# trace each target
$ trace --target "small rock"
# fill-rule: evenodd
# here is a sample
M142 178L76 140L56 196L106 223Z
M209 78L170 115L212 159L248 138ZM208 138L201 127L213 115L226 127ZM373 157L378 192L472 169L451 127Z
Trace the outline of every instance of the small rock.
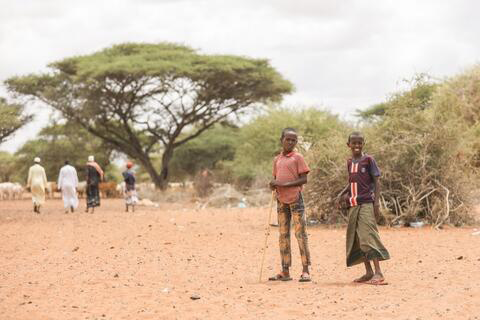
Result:
M117 272L114 276L114 278L118 278L119 276Z
M79 247L77 246L71 251L74 252L75 252L79 250Z
M465 257L461 256L460 256L456 259L459 260L461 260Z
M190 298L192 300L196 300L200 299L200 296L197 294L192 294Z

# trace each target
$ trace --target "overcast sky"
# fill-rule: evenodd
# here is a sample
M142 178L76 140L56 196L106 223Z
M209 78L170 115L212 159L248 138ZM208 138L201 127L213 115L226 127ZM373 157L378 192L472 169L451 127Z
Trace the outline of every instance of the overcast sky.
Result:
M68 56L88 54L114 44L124 42L155 42L166 41L183 43L198 49L204 53L234 54L267 59L288 79L294 83L296 92L284 99L284 104L291 106L316 106L325 108L344 117L350 118L355 110L383 100L391 93L400 88L402 79L411 78L415 73L426 72L437 78L442 78L456 74L480 61L480 43L478 39L480 2L473 0L405 0L401 1L385 0L370 1L366 0L240 0L85 0L79 1L57 0L0 0L0 82L12 76L45 71L48 63ZM28 139L32 138L47 121L48 114L37 114L36 121L3 145L0 149L13 151ZM0 94L5 94L5 89L0 87Z

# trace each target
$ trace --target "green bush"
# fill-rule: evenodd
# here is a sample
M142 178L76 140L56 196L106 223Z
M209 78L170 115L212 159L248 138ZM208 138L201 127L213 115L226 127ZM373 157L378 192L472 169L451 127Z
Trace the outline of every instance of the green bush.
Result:
M278 108L271 108L264 114L260 115L244 126L240 129L234 161L224 164L231 172L237 184L246 187L265 187L272 176L272 168L273 158L281 151L280 138L282 129L288 127L292 127L296 129L299 135L299 141L298 148L301 153L305 154L309 149L313 148L324 140L328 138L332 130L337 130L346 126L338 117L328 112L314 108L308 108L298 111L290 109L276 107Z

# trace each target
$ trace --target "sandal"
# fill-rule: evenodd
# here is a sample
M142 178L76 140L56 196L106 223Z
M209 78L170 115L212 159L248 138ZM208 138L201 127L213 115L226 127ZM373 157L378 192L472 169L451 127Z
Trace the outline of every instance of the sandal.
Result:
M293 279L288 275L282 274L284 273L280 273L276 275L269 278L268 280L271 281L289 281Z
M299 282L310 282L311 280L311 278L309 274L307 273L302 273L300 277Z

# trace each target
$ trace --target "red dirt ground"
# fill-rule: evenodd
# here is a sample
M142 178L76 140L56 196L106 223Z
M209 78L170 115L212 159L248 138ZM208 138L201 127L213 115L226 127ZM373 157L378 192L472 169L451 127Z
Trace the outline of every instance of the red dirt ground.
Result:
M382 264L389 285L378 287L351 283L352 279L362 274L362 267L345 268L345 228L311 227L308 231L313 264L311 284L297 282L301 269L296 240L292 237L294 282L267 282L266 278L278 271L279 259L276 227L271 230L262 283L257 283L268 209L219 209L197 210L172 204L161 204L159 208L141 207L133 214L123 212L123 200L105 200L95 214L82 213L64 214L61 200L49 200L39 216L31 212L31 201L0 201L0 319L287 319L480 319L480 235L475 237L473 228L434 230L428 227L420 229L381 229L381 236L393 259ZM192 294L197 294L201 299L191 300Z

